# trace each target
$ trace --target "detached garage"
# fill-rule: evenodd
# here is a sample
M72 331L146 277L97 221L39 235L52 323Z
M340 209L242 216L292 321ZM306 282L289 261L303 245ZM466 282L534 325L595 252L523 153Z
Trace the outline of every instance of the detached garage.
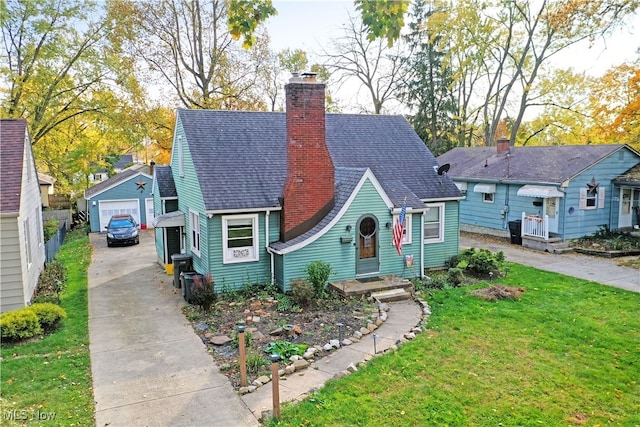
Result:
M152 166L142 165L135 165L90 188L85 191L85 198L87 202L87 211L89 215L89 223L92 232L103 232L109 220L114 214L131 214L143 228L151 227L154 216L152 193L152 178L153 170Z

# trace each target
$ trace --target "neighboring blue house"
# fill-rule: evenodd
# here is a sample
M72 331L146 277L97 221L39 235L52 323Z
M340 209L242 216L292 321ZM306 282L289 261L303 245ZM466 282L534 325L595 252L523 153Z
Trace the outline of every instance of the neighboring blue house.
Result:
M514 230L520 226L525 245L534 241L565 241L592 234L604 225L612 229L631 227L638 224L637 211L640 204L640 183L633 180L633 168L640 164L640 153L625 145L544 146L520 147L510 146L508 141L502 140L492 147L456 148L438 157L440 164L450 164L449 175L465 195L465 199L460 203L460 230L504 236L510 236L509 222ZM517 219L523 223L516 224Z
M143 228L150 227L154 217L154 211L152 194L153 164L151 166L143 165L134 165L124 170L116 175L85 190L84 196L86 203L91 232L103 232L111 216L117 214L131 214Z
M170 254L178 248L167 240L176 234L181 244L180 251L192 256L194 269L200 273L211 272L218 289L238 289L248 284L273 282L285 291L289 290L292 279L306 277L305 267L314 260L328 261L334 271L331 280L385 276L420 277L425 268L442 267L459 249L458 213L461 193L446 175L437 173L437 161L402 116L325 114L325 85L315 81L315 75L310 74L294 78L286 85L287 113L195 110L178 109L170 168L157 169L154 181L155 208L163 211L155 220L157 227L171 229L171 233L156 231L156 244L159 260L164 266L171 262ZM393 224L406 200L406 226L402 256L398 255L392 243Z

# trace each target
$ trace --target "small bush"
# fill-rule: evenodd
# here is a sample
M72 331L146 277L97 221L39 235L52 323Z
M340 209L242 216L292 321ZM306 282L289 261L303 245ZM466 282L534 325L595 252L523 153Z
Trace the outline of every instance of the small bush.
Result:
M463 270L460 268L453 267L455 268L449 268L447 276L447 282L452 285L455 286L460 286L463 282L464 281L464 277Z
M214 288L214 282L210 273L207 273L201 276L199 275L194 276L193 282L191 286L192 297L193 303L199 306L203 311L208 312L212 304L214 304L217 300L217 295Z
M246 361L247 372L250 374L258 374L262 369L264 367L270 364L270 361L266 359L261 355L255 352L251 352L247 354Z
M51 218L44 222L43 226L44 238L45 242L49 240L57 234L60 226L59 221L55 218Z
M487 249L480 249L470 248L462 251L450 259L449 263L450 267L460 268L475 276L481 277L485 277L492 273L497 277L501 275L504 265L505 258L503 252L493 253Z
M44 329L46 329L54 327L58 321L66 317L66 311L61 307L55 304L49 303L43 302L45 303L36 303L32 304L29 308L37 315L40 326Z
M42 333L40 323L36 314L29 306L18 310L3 313L0 317L0 335L3 340L14 341L30 338Z
M312 285L307 280L303 279L293 279L291 283L292 293L292 298L294 303L302 307L308 307L313 303L315 295L315 291Z
M325 296L325 289L328 282L329 277L333 271L329 263L321 260L317 260L310 263L306 266L306 271L309 282L311 282L316 296Z

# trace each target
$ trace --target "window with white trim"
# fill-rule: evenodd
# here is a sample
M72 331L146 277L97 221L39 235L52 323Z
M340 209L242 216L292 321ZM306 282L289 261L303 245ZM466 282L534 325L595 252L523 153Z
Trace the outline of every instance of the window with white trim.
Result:
M32 249L31 247L32 245L30 233L30 223L29 218L26 218L23 223L24 233L25 248L26 254L27 265L30 266L32 262Z
M424 225L424 243L435 243L444 241L444 237L445 205L442 203L438 204L429 204L425 205L429 208L425 213L423 227Z
M200 224L199 213L194 211L190 211L189 216L190 220L191 236L191 251L197 255L200 255Z
M485 203L494 203L494 193L482 193L483 201Z
M259 261L258 240L259 242L258 214L252 214L250 215L231 215L222 217L223 251L223 263L233 263Z
M412 226L412 215L406 212L405 219L405 224L402 241L403 245L406 244L411 244ZM392 228L396 224L399 219L399 214L393 215Z
M579 209L584 210L600 209L604 208L605 202L605 188L599 188L595 191L590 191L586 188L580 188L580 192Z

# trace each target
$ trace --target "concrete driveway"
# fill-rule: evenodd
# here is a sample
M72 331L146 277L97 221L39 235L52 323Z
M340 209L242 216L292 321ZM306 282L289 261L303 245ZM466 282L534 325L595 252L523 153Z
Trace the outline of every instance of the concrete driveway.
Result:
M90 345L97 426L255 426L260 425L250 410L230 386L228 379L218 371L204 345L180 311L185 303L177 290L172 287L172 276L167 276L157 262L152 230L141 231L140 244L136 246L107 248L105 235L91 234L90 239L93 249L92 263L89 269L89 319Z

